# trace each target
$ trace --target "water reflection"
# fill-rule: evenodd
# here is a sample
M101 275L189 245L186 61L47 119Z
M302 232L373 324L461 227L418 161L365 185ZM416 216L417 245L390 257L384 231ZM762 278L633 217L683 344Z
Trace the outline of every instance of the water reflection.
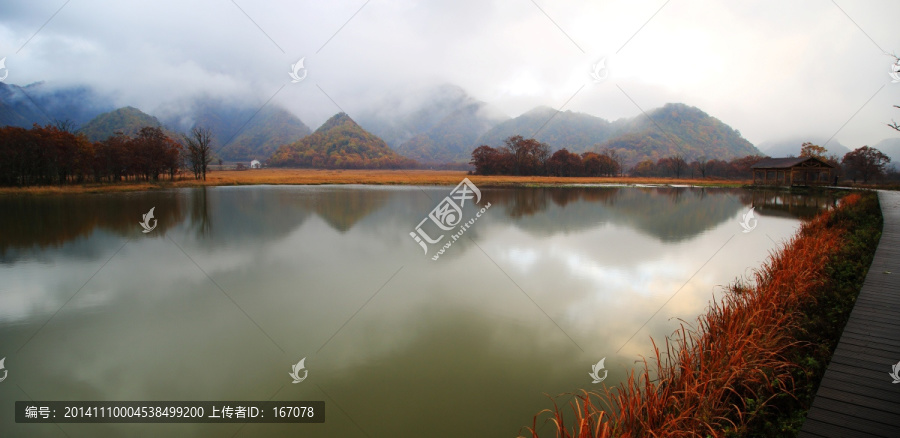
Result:
M64 425L68 436L124 436L173 434L179 436L365 436L512 436L549 402L542 396L590 387L590 365L607 356L608 384L615 385L639 356L651 352L648 339L671 333L679 318L694 319L720 285L758 265L779 240L791 236L799 222L791 217L761 215L755 232L743 234L737 220L750 204L759 202L758 211L775 210L754 193L732 189L579 187L575 188L483 189L484 200L495 205L470 231L474 241L460 240L437 263L424 256L407 233L450 189L446 187L225 187L147 193L4 199L2 223L24 231L19 236L2 235L3 263L0 267L0 357L6 356L11 377L0 386L0 412L11 412L14 400L327 400L328 421L323 425L237 425ZM55 426L15 425L5 416L0 417L0 436L59 436ZM150 206L157 206L158 230L145 236L137 222ZM310 378L292 386L288 370L305 356Z
M744 194L742 200L756 206L756 211L762 215L803 218L803 219L812 218L822 210L836 207L838 201L836 197L825 192L801 193L787 191L783 189L755 189Z
M154 207L159 224L156 233L165 234L176 227L186 226L200 239L279 239L303 223L311 214L320 217L334 230L345 233L367 217L379 211L398 220L410 221L421 212L425 212L444 194L445 188L362 188L357 186L310 188L206 188L121 194L79 194L60 196L0 196L0 227L0 262L11 263L17 258L9 252L57 247L74 240L87 238L97 231L133 237L141 230L135 227L143 213ZM828 194L799 194L782 191L705 188L655 187L651 188L580 187L576 188L533 188L483 189L484 196L518 226L533 233L544 235L588 229L603 223L625 224L664 241L678 241L691 238L728 220L738 211L752 204L761 215L807 218L836 203L835 197ZM419 192L413 204L406 201L410 192Z

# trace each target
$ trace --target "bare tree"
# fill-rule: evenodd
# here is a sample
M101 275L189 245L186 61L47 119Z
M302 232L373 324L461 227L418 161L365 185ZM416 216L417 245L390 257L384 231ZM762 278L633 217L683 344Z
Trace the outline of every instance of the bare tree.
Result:
M889 124L887 125L895 130L900 131L900 125L898 125L898 123L892 120L892 124ZM894 105L894 107L900 109L900 106L896 105Z
M706 178L708 173L710 169L710 161L705 157L700 157L696 162L695 166L700 173L702 178Z
M674 173L676 178L681 178L681 176L687 168L687 163L684 158L681 154L677 154L671 158L670 164L672 172Z
M213 161L211 146L211 134L209 129L197 126L193 128L190 135L184 137L188 147L188 158L190 162L190 166L196 179L201 179L206 180L206 175L209 164Z
M54 119L54 126L60 131L70 133L76 133L75 127L75 123L69 119L62 120L58 119Z

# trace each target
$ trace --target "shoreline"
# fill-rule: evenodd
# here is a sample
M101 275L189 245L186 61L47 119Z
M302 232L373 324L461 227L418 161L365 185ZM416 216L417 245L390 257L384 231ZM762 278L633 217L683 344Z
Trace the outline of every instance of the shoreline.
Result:
M791 191L796 190L851 190L868 189L899 190L900 186L881 186L861 185L806 187L768 186L754 186L751 180L732 180L713 178L633 177L571 177L492 175L470 175L467 171L451 170L368 170L346 169L254 169L241 171L233 170L215 171L208 173L206 181L199 181L183 174L174 181L162 180L155 182L85 183L80 184L14 187L0 187L0 195L42 195L87 194L133 192L202 187L271 185L300 185L304 186L325 185L419 186L454 186L464 178L468 178L479 187L492 188L527 187L659 187L682 188L741 188Z
M629 374L626 382L596 391L581 390L551 398L553 405L534 415L532 425L524 427L530 438L539 438L539 420L553 423L550 436L592 437L677 435L684 436L797 436L804 423L814 398L862 288L880 240L883 222L878 196L871 191L848 194L840 206L803 223L798 232L749 275L735 279L721 300L711 301L707 311L664 338L654 341L654 350ZM574 395L574 401L565 406L556 402L563 395Z
M735 188L750 185L750 180L736 180L685 178L641 177L568 177L489 175L469 175L466 171L444 170L354 170L322 169L255 169L239 171L231 170L208 172L206 181L200 181L184 176L174 181L162 180L155 182L91 183L51 186L0 187L0 195L15 195L20 194L43 195L81 193L107 193L161 190L176 188L216 186L270 185L425 185L448 186L456 185L464 178L468 178L479 187L555 187L578 186L609 186L718 187Z

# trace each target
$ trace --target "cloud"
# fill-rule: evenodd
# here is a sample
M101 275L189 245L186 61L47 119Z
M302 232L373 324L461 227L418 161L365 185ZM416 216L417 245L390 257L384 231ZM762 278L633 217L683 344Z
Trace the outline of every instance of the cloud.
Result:
M883 124L900 115L891 105L900 102L900 85L891 84L887 75L891 59L882 52L895 51L891 17L900 16L900 5L886 0L847 4L813 1L734 4L717 2L651 1L630 2L466 1L409 2L396 0L319 2L171 1L140 3L86 0L68 3L54 16L59 4L8 5L0 21L0 56L8 56L9 83L25 84L36 81L88 85L117 96L117 103L159 112L190 95L214 95L261 105L268 101L286 107L314 128L337 111L368 111L391 95L412 95L429 86L451 82L514 117L540 104L585 112L610 119L633 116L668 102L682 102L697 106L741 131L752 143L806 135L835 139L853 148L894 135ZM606 56L611 77L599 84L590 82L590 66ZM290 84L289 66L303 56L309 75L302 83Z

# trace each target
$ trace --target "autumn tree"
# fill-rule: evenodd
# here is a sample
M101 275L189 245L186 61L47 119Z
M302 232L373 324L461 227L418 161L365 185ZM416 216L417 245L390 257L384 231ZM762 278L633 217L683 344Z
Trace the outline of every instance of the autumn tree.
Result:
M547 162L547 173L553 176L578 176L582 175L584 171L583 166L582 157L576 154L569 152L565 147L553 153Z
M137 137L133 138L118 133L100 142L90 142L83 134L75 134L64 124L40 126L35 125L30 129L7 127L0 128L0 185L36 185L78 183L89 181L99 182L103 181L116 182L126 179L158 179L160 174L167 173L173 180L180 167L182 151L180 145L163 133L162 129L151 127L143 128Z
M481 175L508 174L512 172L512 165L513 157L505 151L499 150L486 145L481 145L473 151L471 163L475 168L474 173Z
M543 175L546 171L545 166L550 156L549 146L535 139L525 139L520 135L508 137L504 142L504 150L513 155L513 174L518 175Z
M877 149L865 146L844 154L842 162L848 176L855 182L859 177L865 183L874 178L880 177L884 175L886 165L892 160L889 157Z
M600 158L600 155L594 152L586 152L581 155L582 161L582 167L584 175L587 176L593 177L601 175L602 171L603 164Z
M623 159L615 149L611 148L606 148L600 153L601 169L601 174L609 176L618 176L622 169L623 165Z
M826 158L827 149L809 142L804 142L801 146L801 150L800 157L811 157L818 158L823 160L827 159Z
M766 157L759 155L746 155L748 156L733 159L729 163L731 170L731 177L744 178L749 178L752 174L752 167Z
M658 172L657 164L652 160L646 159L637 163L631 170L631 175L634 176L646 177L653 176L657 176Z

